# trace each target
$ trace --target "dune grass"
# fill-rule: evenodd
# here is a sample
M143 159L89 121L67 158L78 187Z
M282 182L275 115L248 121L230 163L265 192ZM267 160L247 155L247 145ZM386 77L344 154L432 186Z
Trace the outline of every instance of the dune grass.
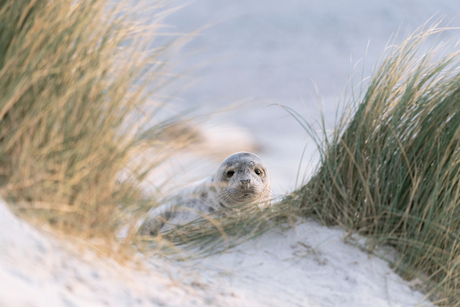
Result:
M149 98L170 80L163 64L171 50L167 44L153 48L141 38L155 35L147 26L137 27L133 13L102 0L84 1L30 1L2 1L0 5L0 192L9 202L13 210L32 221L49 225L63 233L75 235L83 239L100 238L111 252L117 250L116 232L135 212L155 205L156 199L143 196L141 185L151 170L179 146L186 144L186 137L174 142L159 136L169 127L175 124L174 120L164 122L152 121L150 117L162 108ZM371 237L376 244L391 244L402 254L395 266L409 279L421 272L425 274L432 298L437 297L440 306L460 306L460 150L460 54L456 51L440 54L434 49L421 53L420 49L426 39L441 30L433 28L417 32L398 47L393 47L372 76L364 92L351 95L349 112L345 113L331 136L316 138L321 159L317 170L309 182L269 209L247 206L233 209L222 216L218 213L213 217L174 230L162 236L179 247L200 245L204 254L241 243L263 233L272 227L288 224L300 216L315 216L325 224L337 224ZM290 111L313 137L316 131L304 119ZM155 154L146 161L139 160L141 153L153 148Z
M102 0L83 1L63 0L58 1L28 0L24 1L1 1L0 6L0 131L0 184L2 197L7 198L13 210L25 217L38 223L49 225L65 234L75 235L83 239L98 238L112 251L117 228L126 221L126 213L154 205L155 199L145 197L139 187L152 169L178 147L186 143L185 138L175 141L157 136L176 123L174 119L151 120L160 112L165 101L156 97L155 93L163 89L172 79L164 62L174 53L174 39L155 45L154 39L161 26L160 21L140 24L134 12L123 5ZM141 162L140 153L153 148L155 154Z
M435 303L445 306L458 306L460 302L460 114L460 55L459 51L445 52L446 46L438 46L422 53L420 49L428 38L442 29L432 28L417 32L398 47L393 47L381 65L372 76L365 92L361 95L352 98L351 104L357 107L349 118L344 117L330 138L319 145L321 157L320 167L312 179L290 197L296 206L316 215L326 224L337 223L373 238L376 244L390 244L402 253L396 265L409 278L413 278L410 273L423 272L432 291L443 298Z

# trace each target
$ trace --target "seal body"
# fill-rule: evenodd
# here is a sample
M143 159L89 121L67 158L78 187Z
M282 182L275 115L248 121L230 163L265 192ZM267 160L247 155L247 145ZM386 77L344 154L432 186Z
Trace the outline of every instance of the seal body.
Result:
M140 227L140 235L155 235L161 230L167 230L178 225L186 224L198 218L225 208L229 208L236 205L255 203L265 205L271 204L272 194L270 180L267 168L263 162L257 155L247 152L239 152L227 157L220 165L214 175L206 179L184 189L166 200L163 204L156 208L150 210L146 219Z

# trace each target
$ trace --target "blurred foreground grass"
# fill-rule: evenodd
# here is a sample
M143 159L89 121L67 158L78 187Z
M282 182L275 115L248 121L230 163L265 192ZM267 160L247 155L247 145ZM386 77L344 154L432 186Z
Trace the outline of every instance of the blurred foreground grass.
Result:
M144 206L148 208L155 203L155 199L146 199L139 186L154 168L176 148L186 143L186 137L175 142L156 136L175 124L174 120L155 121L151 118L162 110L163 100L156 99L154 94L172 81L164 61L174 52L175 45L172 39L162 44L154 43L154 39L161 26L160 21L140 24L135 13L122 3L99 0L83 1L57 0L0 1L0 141L0 182L2 196L8 199L14 211L35 222L50 225L63 233L85 238L99 238L108 252L116 250L116 230L129 219L126 215ZM153 148L155 153L142 161L141 153Z

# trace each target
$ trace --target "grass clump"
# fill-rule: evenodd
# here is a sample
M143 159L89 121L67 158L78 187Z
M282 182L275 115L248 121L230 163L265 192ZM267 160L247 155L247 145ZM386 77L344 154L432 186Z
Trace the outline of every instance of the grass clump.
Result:
M392 47L382 64L373 74L363 94L352 98L351 104L357 107L341 121L332 135L319 145L321 160L318 170L308 183L293 193L288 200L307 215L314 214L327 224L337 223L371 237L379 244L391 244L401 252L401 258L397 264L411 279L410 272L423 272L427 277L433 293L441 294L442 299L436 302L442 306L459 306L460 298L460 54L457 50L446 54L440 54L441 47L421 53L420 48L430 36L442 30L435 28L416 33L397 47ZM304 122L306 128L313 132L311 127Z
M67 233L87 238L100 237L106 242L113 242L116 230L125 219L124 210L128 207L143 201L148 208L153 202L144 199L139 186L149 173L168 153L171 143L156 136L167 127L174 125L174 121L151 121L152 117L162 109L160 103L153 101L152 95L170 81L164 63L166 57L171 55L173 44L155 45L153 41L159 23L136 25L136 15L121 5L103 0L82 1L64 0L54 1L29 0L25 1L1 1L0 6L0 137L0 184L2 196L7 198L15 211L38 222L46 221L50 225ZM154 155L141 162L139 156L146 148L154 148ZM122 172L129 175L117 181Z

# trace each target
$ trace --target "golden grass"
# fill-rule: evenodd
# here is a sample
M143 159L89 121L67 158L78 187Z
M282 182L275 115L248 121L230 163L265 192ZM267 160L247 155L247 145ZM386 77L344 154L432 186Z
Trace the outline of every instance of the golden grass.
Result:
M38 223L46 223L66 234L76 235L82 238L99 238L111 251L117 245L116 231L136 209L148 208L156 202L154 198L143 195L140 185L155 167L177 148L187 143L187 133L178 141L158 136L165 130L175 125L176 119L152 120L161 111L165 101L156 97L155 93L167 86L172 78L165 62L176 49L175 39L169 39L164 44L155 43L154 39L161 26L161 19L149 24L137 22L137 16L122 4L117 5L104 0L81 1L63 0L57 1L30 0L26 1L5 1L0 4L0 146L0 182L2 196L6 198L15 212ZM141 158L146 149L154 150L154 156Z

